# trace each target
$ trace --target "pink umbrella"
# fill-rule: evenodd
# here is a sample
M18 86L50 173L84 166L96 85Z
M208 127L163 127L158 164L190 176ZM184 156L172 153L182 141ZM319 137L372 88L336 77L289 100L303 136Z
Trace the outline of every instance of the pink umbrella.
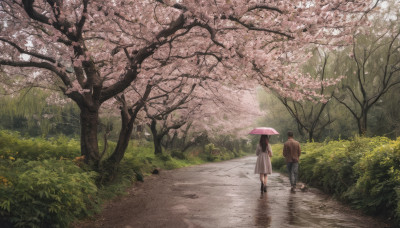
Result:
M255 128L248 134L264 135L275 135L279 134L274 128L266 127L257 127L259 128Z

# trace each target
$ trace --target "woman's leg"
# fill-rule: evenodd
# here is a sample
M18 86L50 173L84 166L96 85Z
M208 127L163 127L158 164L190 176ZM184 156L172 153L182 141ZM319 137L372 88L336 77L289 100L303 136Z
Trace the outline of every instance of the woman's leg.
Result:
M261 191L262 192L263 192L264 186L263 175L261 172L260 174L261 188L260 187Z
M267 190L267 183L268 175L266 174L264 174L264 181L263 192L266 192Z
M260 180L263 184L264 182L264 174L260 173Z

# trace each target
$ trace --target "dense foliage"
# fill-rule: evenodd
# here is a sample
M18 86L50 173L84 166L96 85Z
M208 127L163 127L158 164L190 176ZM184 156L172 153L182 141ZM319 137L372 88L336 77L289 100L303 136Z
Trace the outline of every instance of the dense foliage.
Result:
M400 224L400 138L394 141L384 137L362 138L357 137L352 140L342 140L319 143L307 143L302 145L303 152L300 161L300 178L303 182L316 186L359 209L374 215L380 215L393 219L396 224ZM284 160L281 154L277 153L272 160L273 167L276 169L285 170L284 165Z
M1 177L3 182L0 186L0 212L3 220L7 220L17 227L65 227L71 222L76 219L87 215L94 205L94 200L97 188L93 181L95 173L83 171L71 161L59 160L26 161L22 159L14 162L2 160L0 162L7 167Z
M211 143L205 146L197 146L185 152L175 151L167 152L157 156L153 153L154 149L151 142L146 140L133 140L128 149L127 154L119 168L118 175L114 175L111 181L103 182L105 176L91 171L88 166L84 164L80 155L80 145L78 141L65 137L47 139L39 138L25 138L14 132L0 131L0 228L11 224L17 227L67 227L72 221L90 215L99 210L101 204L106 200L124 193L127 187L131 185L133 181L142 181L144 176L150 174L155 168L170 169L203 163L207 161L219 161L245 155L242 149L225 148L218 142ZM116 144L110 141L107 153L111 153Z

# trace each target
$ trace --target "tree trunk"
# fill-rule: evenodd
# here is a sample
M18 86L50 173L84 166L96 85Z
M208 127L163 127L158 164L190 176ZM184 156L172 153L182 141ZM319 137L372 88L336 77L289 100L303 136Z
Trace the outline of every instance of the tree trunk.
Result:
M177 144L176 146L178 140L177 136L177 132L175 131L172 137L168 140L168 145L167 143L165 148L177 148Z
M159 138L160 137L154 137L154 142L155 152L154 150L155 155L160 155L162 154L162 150L161 141Z
M113 153L107 160L107 164L109 169L115 170L124 156L126 150L129 144L130 137L132 133L134 120L133 118L128 118L127 120L123 121L122 122L122 126L120 131L117 145Z
M90 110L85 107L81 107L80 119L81 123L81 155L85 156L84 159L85 163L93 162L94 167L98 167L100 160L100 156L99 152L98 143L97 133L99 121L99 116L98 107L94 110Z
M360 136L365 136L367 132L367 115L365 112L364 115L359 119L358 120L359 132Z
M118 98L122 105L121 108L121 129L120 131L117 145L112 154L107 160L104 164L107 171L111 171L111 175L117 170L118 166L123 158L129 143L130 138L133 130L134 122L140 109L141 109L141 105L138 105L135 110L129 109L126 104L124 96Z
M312 129L310 129L308 133L309 133L309 142L313 142L314 140L314 135L313 137L314 133L314 130Z
M155 155L159 155L163 153L162 152L161 141L162 137L159 137L157 132L156 125L156 121L154 119L151 121L150 128L151 130L153 135L154 151Z

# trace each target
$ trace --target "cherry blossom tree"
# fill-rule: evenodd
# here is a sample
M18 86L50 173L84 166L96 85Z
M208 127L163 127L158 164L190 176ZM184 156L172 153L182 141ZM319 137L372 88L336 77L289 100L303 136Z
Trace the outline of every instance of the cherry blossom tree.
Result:
M180 128L187 123L191 113L196 110L199 104L192 105L189 103L194 103L192 98L190 97L196 86L194 83L187 92L184 92L182 86L186 86L183 80L181 84L175 87L170 91L164 90L165 96L162 96L163 99L150 100L146 105L144 109L145 109L147 117L150 120L148 124L152 133L155 151L155 154L161 154L162 152L161 141L171 130Z
M333 88L328 88L324 82L327 77L331 77L335 73L329 71L328 60L328 55L322 49L314 51L314 58L309 60L305 70L312 74L314 78L319 78L321 82L318 90L317 91L321 96L327 99L323 102L319 102L304 100L300 101L282 96L276 96L285 107L297 124L298 130L300 134L307 134L310 142L316 139L318 139L323 129L334 121L327 109L329 102L333 96L334 92ZM339 80L341 77L337 77Z
M200 62L210 67L202 67L197 75L205 75L219 81L239 82L245 87L247 83L257 79L270 88L288 96L313 95L312 91L318 84L301 75L292 64L304 59L303 53L310 44L339 45L351 41L348 36L357 23L361 23L367 18L363 15L373 8L378 1L352 0L320 0L256 1L252 0L212 1L185 0L181 1L157 0L134 1L128 0L115 1L85 0L50 0L46 1L24 0L1 0L0 5L0 65L3 72L21 86L31 86L50 87L61 91L80 107L81 137L81 150L86 162L92 162L95 166L99 165L101 156L99 152L97 135L100 109L104 103L116 98L121 109L122 127L116 150L123 151L127 144L135 116L145 104L145 99L141 98L134 102L135 106L126 105L128 95L122 93L140 78L145 79L157 73L161 75L176 68L188 72L194 69L194 65ZM121 158L111 159L117 163ZM154 88L151 83L148 93ZM295 89L297 84L302 89ZM124 153L117 153L120 157Z
M211 142L218 142L226 144L226 148L235 146L231 142L248 135L249 127L254 127L254 121L265 113L260 112L258 101L254 92L256 90L244 90L240 88L225 87L217 83L208 82L198 86L194 89L191 100L186 103L178 110L172 114L171 119L167 119L158 121L160 132L171 132L165 134L163 140L159 139L164 147L175 150L180 150L182 151L174 154L181 154L191 146L202 145ZM171 129L174 125L177 129Z

